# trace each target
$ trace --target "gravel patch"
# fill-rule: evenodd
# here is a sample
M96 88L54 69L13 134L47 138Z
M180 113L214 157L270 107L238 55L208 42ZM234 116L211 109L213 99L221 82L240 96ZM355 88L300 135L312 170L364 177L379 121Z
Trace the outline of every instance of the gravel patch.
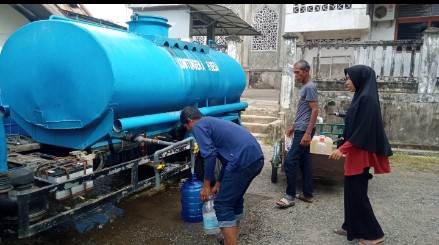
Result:
M286 186L286 180L284 172L278 172L278 183L271 183L270 179L271 171L271 166L267 160L263 171L254 181L247 192L247 215L241 227L240 242L242 244L357 244L358 240L348 242L346 238L332 233L333 228L341 226L344 214L343 207L343 184L315 181L315 201L311 204L296 200L296 205L287 209L279 209L274 202L284 194ZM391 174L375 175L369 185L369 195L375 214L383 229L386 237L386 244L439 244L439 188L439 179L437 174L429 173L415 173L402 171L393 168ZM270 146L263 145L264 153L268 161L273 152ZM302 190L300 186L298 192Z

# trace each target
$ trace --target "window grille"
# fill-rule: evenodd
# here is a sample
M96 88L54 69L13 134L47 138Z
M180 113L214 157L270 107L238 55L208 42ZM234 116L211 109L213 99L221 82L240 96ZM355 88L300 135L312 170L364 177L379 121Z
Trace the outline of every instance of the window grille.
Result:
M217 36L216 35L215 40L218 46L218 49L222 52L227 53L227 42L225 39L226 36ZM197 42L201 44L202 45L207 45L206 36L193 36L192 39Z
M265 4L262 8L253 15L253 25L255 29L259 31L263 35L257 36L252 36L251 49L253 51L276 51L277 49L278 34L279 18L277 11L273 9L266 5Z
M352 9L352 4L294 4L293 9L293 13L297 13L316 12L327 11L342 10Z
M352 42L359 42L360 40L360 38L344 38L342 39L314 39L306 40L305 43L307 45L326 44L324 43L335 43L335 42L339 43Z
M195 41L202 45L206 45L206 36L193 36L193 41Z

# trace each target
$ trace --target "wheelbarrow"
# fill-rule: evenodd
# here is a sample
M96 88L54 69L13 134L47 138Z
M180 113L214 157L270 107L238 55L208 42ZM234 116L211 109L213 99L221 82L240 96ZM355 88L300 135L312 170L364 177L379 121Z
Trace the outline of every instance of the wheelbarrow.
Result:
M324 154L310 153L313 176L316 179L332 180L337 181L344 179L344 156L337 160L329 159L327 155ZM280 168L282 172L285 172L285 162L286 156L291 144L291 139L284 134L284 138L274 142L274 152L271 161L272 167L271 180L272 184L277 182L278 169ZM321 135L329 136L328 135L336 136L338 140L334 140L334 148L338 148L342 141L342 136L345 125L342 123L316 123L316 131ZM337 112L330 113L328 114L343 118L346 116L346 112L342 112L337 108ZM329 101L327 106L332 107L336 105L334 101ZM299 167L298 176L301 179L300 169Z
M285 135L284 139L282 139L275 141L274 146L274 150L272 158L270 161L272 166L271 179L272 184L277 182L278 174L278 170L280 167L282 172L286 171L285 170L284 167L284 163L288 150L290 150L285 147L285 141L286 143L285 137L288 141L288 137Z
M329 159L327 154L310 153L313 176L316 179L335 181L341 181L344 177L344 156L337 160ZM287 154L291 144L291 139L285 135L283 139L277 140L274 144L274 150L272 159L270 161L272 166L271 179L271 183L276 183L278 178L278 170L285 173L285 162ZM316 123L317 132L321 135L334 135L340 138L345 124L331 123ZM297 172L298 174L298 178L301 178L300 167ZM338 140L334 140L335 145Z

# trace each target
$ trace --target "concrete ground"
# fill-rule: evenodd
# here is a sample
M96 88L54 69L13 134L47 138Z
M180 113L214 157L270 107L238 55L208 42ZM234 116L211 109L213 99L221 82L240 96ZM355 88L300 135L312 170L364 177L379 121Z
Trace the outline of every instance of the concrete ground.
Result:
M345 237L334 234L332 229L340 226L343 221L343 183L314 180L315 202L311 204L298 201L295 206L287 209L280 209L275 205L276 200L284 195L286 184L285 174L280 171L277 183L271 183L270 178L272 170L270 160L273 153L273 147L260 142L265 155L265 165L263 171L252 183L245 196L245 216L240 225L239 245L251 245L255 244L270 245L286 244L309 245L321 244L334 245L344 244L349 245L357 244L359 240L347 241ZM62 227L44 232L33 237L19 241L15 239L1 239L0 244L42 244L46 245L59 244L77 244L182 245L215 245L214 235L204 235L203 222L193 223L183 222L181 214L181 184L177 184L164 191L150 195L148 191L141 193L108 208L104 207L94 212L109 221L103 225L98 222L86 232L80 232L74 228ZM439 171L425 172L414 172L392 165L392 174L375 175L369 185L369 196L376 215L385 233L386 239L385 244L439 244L439 187ZM300 183L297 190L301 192Z

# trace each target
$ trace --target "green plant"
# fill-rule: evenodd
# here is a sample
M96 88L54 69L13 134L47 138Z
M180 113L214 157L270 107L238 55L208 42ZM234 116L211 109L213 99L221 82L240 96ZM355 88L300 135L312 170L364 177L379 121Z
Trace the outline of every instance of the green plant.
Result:
M397 153L389 158L391 166L401 170L413 172L428 172L432 173L439 174L439 155L436 154L432 155L423 156L417 155L411 155L403 153Z
M264 140L264 144L271 146L275 145L274 144L274 140L271 138L265 138Z

